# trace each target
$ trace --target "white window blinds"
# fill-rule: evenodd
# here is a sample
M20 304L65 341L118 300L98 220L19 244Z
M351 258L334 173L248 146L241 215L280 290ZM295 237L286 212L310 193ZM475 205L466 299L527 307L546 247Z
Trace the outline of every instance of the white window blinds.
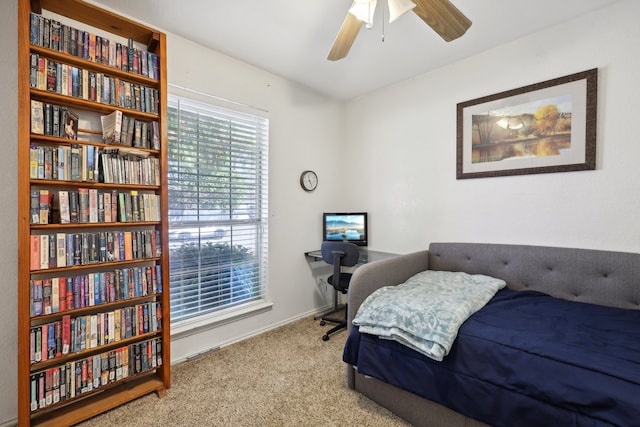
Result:
M192 99L170 95L168 105L168 136L169 144L168 161L171 322L175 324L230 308L265 299L267 278L268 122L268 118L220 107Z

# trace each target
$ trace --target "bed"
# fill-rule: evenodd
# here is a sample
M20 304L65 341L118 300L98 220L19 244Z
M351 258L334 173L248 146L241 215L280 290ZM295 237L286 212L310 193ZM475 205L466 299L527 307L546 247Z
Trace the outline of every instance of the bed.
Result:
M427 250L365 265L356 270L350 285L348 311L349 333L343 357L347 365L348 385L415 425L423 426L522 426L555 425L592 426L631 425L640 423L640 254L581 249L471 243L432 243ZM426 270L478 274L503 280L506 286L498 291L463 323L447 355L439 362L400 342L361 332L352 322L367 297L386 287L398 285Z

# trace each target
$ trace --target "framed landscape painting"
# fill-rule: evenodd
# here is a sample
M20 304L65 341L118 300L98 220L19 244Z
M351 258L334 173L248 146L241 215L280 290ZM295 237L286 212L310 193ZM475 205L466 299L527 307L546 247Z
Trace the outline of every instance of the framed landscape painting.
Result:
M507 91L457 104L457 179L585 170L595 170L596 155L597 80L597 68Z

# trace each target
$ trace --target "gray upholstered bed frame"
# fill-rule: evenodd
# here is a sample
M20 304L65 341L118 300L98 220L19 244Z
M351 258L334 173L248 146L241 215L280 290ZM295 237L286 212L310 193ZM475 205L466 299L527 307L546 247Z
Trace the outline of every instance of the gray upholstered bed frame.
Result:
M640 254L568 248L470 243L432 243L428 250L413 253L364 265L356 270L350 284L348 303L348 325L351 330L351 321L363 300L372 292L381 286L400 284L413 275L425 269L453 271L462 271L473 274L483 274L504 279L510 288L517 290L527 289L540 291L564 299L632 309L640 309ZM362 393L416 426L486 426L481 422L468 418L445 407L381 381L358 374L350 364L347 368L348 386Z

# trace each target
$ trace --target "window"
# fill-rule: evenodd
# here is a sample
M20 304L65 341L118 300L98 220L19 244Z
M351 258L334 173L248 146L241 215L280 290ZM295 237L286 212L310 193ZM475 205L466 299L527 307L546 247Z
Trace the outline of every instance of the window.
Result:
M260 302L266 300L267 264L267 225L268 119L255 114L250 114L171 94L168 100L168 158L169 228L171 320L173 326L222 312L246 307L248 303Z

